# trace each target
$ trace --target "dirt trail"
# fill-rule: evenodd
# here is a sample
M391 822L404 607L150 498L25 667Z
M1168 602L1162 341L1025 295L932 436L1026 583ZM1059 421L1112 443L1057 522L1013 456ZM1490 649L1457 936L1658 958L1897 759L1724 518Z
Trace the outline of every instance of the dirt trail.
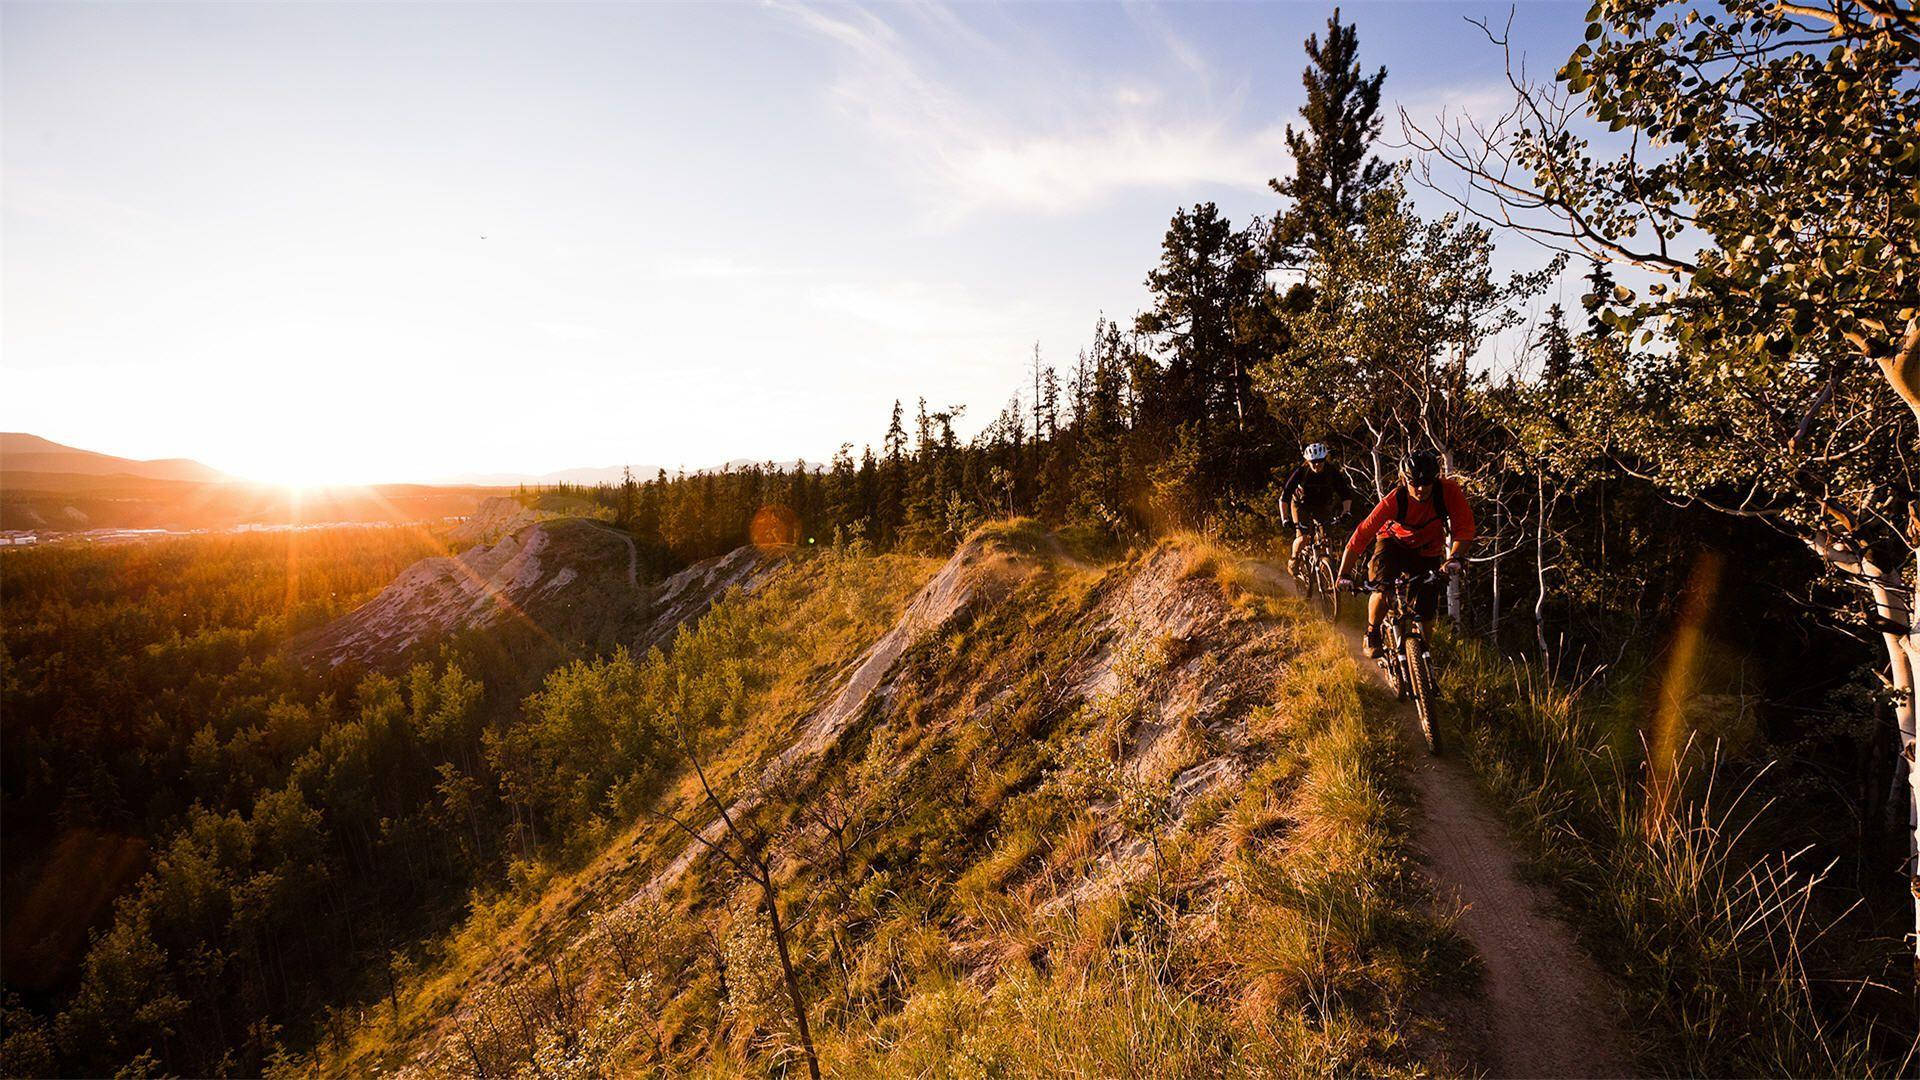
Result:
M639 591L638 572L637 546L631 535L593 519L588 519L596 526L622 539L626 545L629 554L628 575L630 585L635 591Z
M1458 926L1483 959L1492 1075L1503 1077L1616 1077L1636 1074L1601 972L1577 944L1572 929L1547 910L1547 896L1524 880L1503 823L1485 806L1466 767L1456 759L1427 754L1410 705L1397 708L1419 805L1415 836L1442 903L1461 912ZM1335 624L1362 670L1384 685L1385 677L1364 654L1360 630ZM1261 577L1291 592L1294 584L1279 567L1258 563Z

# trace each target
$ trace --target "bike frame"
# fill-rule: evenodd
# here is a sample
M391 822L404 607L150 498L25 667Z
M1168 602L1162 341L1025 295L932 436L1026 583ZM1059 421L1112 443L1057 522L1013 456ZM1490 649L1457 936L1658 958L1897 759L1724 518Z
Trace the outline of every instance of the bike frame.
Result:
M1369 581L1360 585L1361 591L1386 593L1388 600L1380 624L1383 646L1376 661L1386 674L1396 693L1403 700L1415 700L1420 728L1432 753L1440 753L1440 741L1435 718L1437 703L1433 698L1431 655L1424 626L1415 616L1411 603L1411 593L1414 588L1439 583L1446 576L1442 572L1432 571L1420 574L1403 574L1390 581ZM1418 663L1422 670L1416 674L1409 663Z
M1328 607L1328 616L1337 617L1339 608L1337 581L1337 546L1333 545L1330 530L1332 523L1313 519L1305 523L1296 523L1295 527L1305 532L1306 540L1301 549L1299 565L1305 572L1300 578L1310 599L1322 599Z

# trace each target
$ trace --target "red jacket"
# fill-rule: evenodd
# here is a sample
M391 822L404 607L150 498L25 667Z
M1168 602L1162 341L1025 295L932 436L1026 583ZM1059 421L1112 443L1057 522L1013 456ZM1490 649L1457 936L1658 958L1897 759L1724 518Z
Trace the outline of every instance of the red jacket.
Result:
M1475 536L1475 524L1469 505L1459 485L1450 478L1441 478L1438 483L1447 510L1445 521L1431 501L1413 498L1398 487L1388 493L1356 528L1348 544L1348 549L1358 556L1382 533L1390 539L1414 548L1421 556L1444 556L1449 525L1452 538L1464 544ZM1406 505L1405 515L1400 514L1400 503L1404 497Z

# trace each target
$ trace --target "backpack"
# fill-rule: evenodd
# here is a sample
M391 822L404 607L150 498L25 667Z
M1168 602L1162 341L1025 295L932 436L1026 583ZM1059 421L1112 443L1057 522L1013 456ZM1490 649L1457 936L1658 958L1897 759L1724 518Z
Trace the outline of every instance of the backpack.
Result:
M1443 542L1452 536L1450 516L1442 480L1436 480L1435 485L1436 490L1433 502L1437 519L1443 524ZM1406 487L1402 485L1396 485L1395 493L1396 501L1396 520L1405 526L1409 505Z

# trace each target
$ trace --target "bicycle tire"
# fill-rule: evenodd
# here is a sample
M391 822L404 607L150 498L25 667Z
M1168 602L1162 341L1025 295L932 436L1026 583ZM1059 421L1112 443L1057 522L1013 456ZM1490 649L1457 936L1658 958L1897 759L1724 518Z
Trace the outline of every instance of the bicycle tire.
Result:
M1322 606L1328 606L1336 602L1332 582L1328 579L1324 562L1315 552L1309 564L1309 598L1319 601Z
M1419 726L1430 753L1437 756L1442 752L1441 736L1438 730L1438 702L1428 657L1420 636L1410 635L1403 640L1403 654Z
M1399 638L1391 623L1386 623L1380 628L1381 650L1376 662L1386 676L1390 687L1398 700L1408 700L1404 663L1400 650Z

